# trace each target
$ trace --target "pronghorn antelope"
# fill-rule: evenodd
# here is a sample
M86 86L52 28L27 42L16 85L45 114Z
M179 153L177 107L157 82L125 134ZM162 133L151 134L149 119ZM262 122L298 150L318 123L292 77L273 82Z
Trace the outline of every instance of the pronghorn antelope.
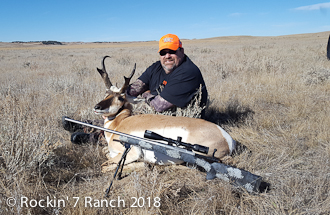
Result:
M130 77L125 77L125 83L121 89L116 92L109 78L105 68L104 61L107 56L104 56L102 63L103 69L96 68L102 77L107 89L105 98L94 107L95 114L102 115L105 120L104 125L105 128L136 136L143 137L145 130L149 130L157 133L163 136L175 139L179 136L182 137L182 141L190 143L203 145L209 147L209 152L207 156L211 156L216 148L215 157L219 159L231 154L235 147L235 142L227 132L217 125L202 119L169 116L152 114L132 115L132 107L126 98L126 90L135 71L135 65ZM148 150L143 150L134 146L127 155L126 164L142 159L148 162L158 164L164 164L183 163L168 156ZM108 143L108 148L109 152L108 157L109 159L103 167L103 171L112 170L120 159L125 149L120 142L114 140L119 139L117 135L105 132L105 136Z

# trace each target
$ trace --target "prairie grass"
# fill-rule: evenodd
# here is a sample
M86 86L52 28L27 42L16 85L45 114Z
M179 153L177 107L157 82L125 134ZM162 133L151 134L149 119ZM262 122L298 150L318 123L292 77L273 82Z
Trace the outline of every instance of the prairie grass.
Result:
M115 181L111 191L111 199L125 199L126 207L86 207L83 198L90 197L96 200L104 199L104 193L114 173L101 174L101 165L106 159L100 145L71 145L69 133L62 129L60 121L63 115L76 119L97 119L91 108L104 97L104 86L95 67L101 67L102 56L111 55L106 64L112 82L122 84L124 75L128 75L136 61L137 65L136 79L150 65L157 60L157 42L102 44L69 44L62 46L23 45L0 43L0 121L0 214L330 214L330 208L330 139L329 135L330 117L330 62L326 57L326 48L329 32L273 37L224 37L201 40L183 40L184 51L202 71L208 89L210 102L206 110L207 119L220 125L239 143L239 148L227 163L261 176L267 186L259 194L251 195L219 179L206 181L204 173L192 168L177 166L146 166L132 171L124 170L125 177L119 181ZM64 199L66 204L46 207L27 207L19 202L22 197L38 200L47 199ZM130 207L134 202L132 197L150 199L151 207L145 202L144 207ZM8 207L7 201L12 196L18 203ZM156 197L160 197L160 207L155 207L152 202ZM81 198L75 206L75 197Z

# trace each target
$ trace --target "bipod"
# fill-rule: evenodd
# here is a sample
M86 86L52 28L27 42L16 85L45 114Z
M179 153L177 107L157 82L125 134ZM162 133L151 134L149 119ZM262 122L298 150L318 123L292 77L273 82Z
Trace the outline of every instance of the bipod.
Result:
M122 156L120 161L119 161L114 175L109 187L107 188L105 196L107 198L113 183L114 179L116 178L117 174L118 173L118 177L117 180L120 180L125 161L126 161L126 157L131 148L130 144L126 143L123 145L125 146L125 150ZM120 168L119 174L118 171L119 169Z

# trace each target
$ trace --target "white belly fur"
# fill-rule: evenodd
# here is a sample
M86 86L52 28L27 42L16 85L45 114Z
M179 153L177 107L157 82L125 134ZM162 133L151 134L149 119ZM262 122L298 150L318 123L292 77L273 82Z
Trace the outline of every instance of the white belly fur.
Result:
M217 126L221 132L223 137L226 139L230 152L230 154L232 153L236 146L236 144L235 140L233 140L231 136L223 129L219 126Z

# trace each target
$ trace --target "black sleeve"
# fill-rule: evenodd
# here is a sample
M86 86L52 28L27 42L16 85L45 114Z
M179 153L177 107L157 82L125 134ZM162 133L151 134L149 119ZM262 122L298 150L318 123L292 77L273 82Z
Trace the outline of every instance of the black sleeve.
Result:
M154 71L157 66L157 62L153 64L147 68L145 72L143 72L141 76L137 79L139 79L148 86L150 85L150 82L152 78L152 71Z

